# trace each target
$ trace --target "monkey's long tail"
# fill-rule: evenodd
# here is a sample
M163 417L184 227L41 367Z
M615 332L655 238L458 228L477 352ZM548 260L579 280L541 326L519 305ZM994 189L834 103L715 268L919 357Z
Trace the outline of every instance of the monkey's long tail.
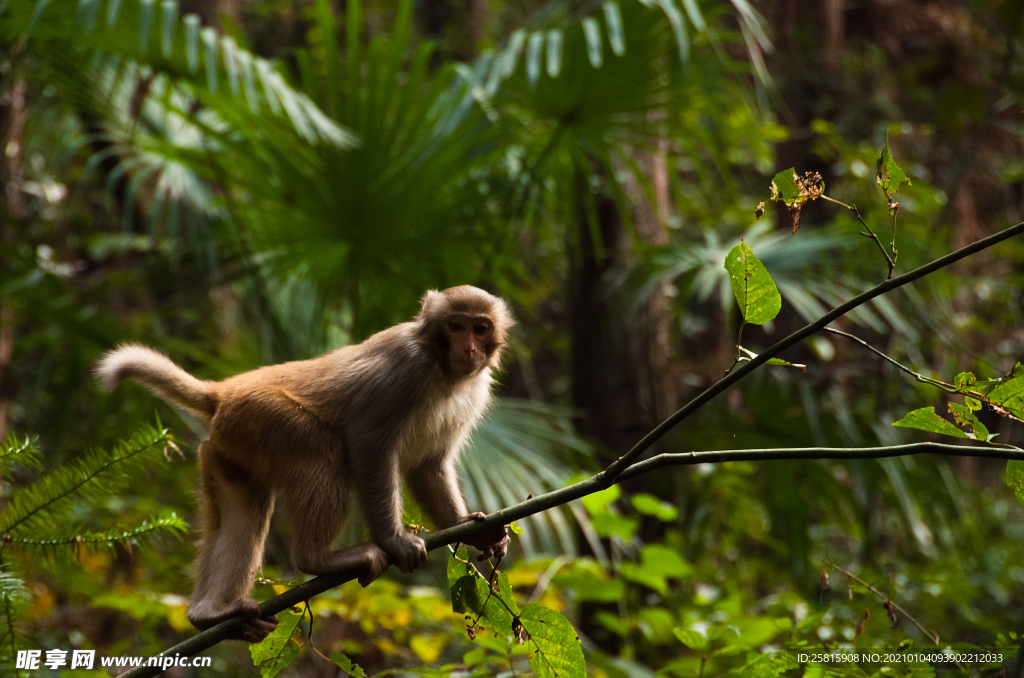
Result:
M188 373L165 356L147 347L135 344L121 346L107 354L96 366L95 372L105 390L110 391L121 381L127 378L142 384L163 399L187 409L206 423L212 418L217 406L217 398L213 382L199 380Z

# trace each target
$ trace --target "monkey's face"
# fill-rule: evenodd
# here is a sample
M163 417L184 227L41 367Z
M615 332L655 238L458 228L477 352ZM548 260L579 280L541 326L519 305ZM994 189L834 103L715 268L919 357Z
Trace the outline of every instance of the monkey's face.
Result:
M495 345L493 323L488 317L462 314L450 314L444 318L443 326L448 345L448 356L451 369L458 376L465 377L473 375L484 366Z

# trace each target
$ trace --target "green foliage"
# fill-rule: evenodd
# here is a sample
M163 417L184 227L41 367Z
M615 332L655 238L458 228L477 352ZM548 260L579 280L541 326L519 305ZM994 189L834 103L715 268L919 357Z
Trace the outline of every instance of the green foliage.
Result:
M529 664L538 676L585 676L585 663L579 640L570 622L556 611L537 603L530 603L520 609L513 597L513 593L507 574L495 572L489 583L469 561L466 549L458 549L449 559L447 571L454 612L465 613L470 638L474 640L481 629L493 629L496 635L529 647Z
M1008 486L1012 488L1016 497L1021 504L1024 505L1024 462L1017 460L1009 460L1004 472L1005 480Z
M788 205L794 204L801 196L801 190L796 181L796 175L795 168L789 168L789 169L778 172L772 180L773 196L776 194Z
M725 261L725 267L729 274L734 294L742 315L744 323L761 325L775 318L781 308L781 297L775 283L762 263L746 243L742 242L731 250Z
M301 643L294 636L298 630L298 626L304 615L302 610L290 609L281 613L278 617L278 626L260 643L251 644L249 648L253 663L260 671L261 678L272 678L294 661L301 651Z
M362 668L343 653L339 652L335 652L331 654L331 660L341 669L354 678L364 678L366 675Z
M238 47L233 38L217 36L212 28L200 29L197 16L180 17L176 0L166 0L158 17L153 2L139 4L108 0L106 13L99 11L102 3L98 0L78 4L79 11L85 8L87 19L82 21L83 13L75 10L73 0L57 0L56 2L12 3L5 9L2 38L12 41L22 37L48 45L53 52L93 50L148 64L200 93L206 105L238 110L243 98L250 113L255 117L266 111L288 120L305 140L312 142L324 141L342 146L351 146L353 138L327 118L305 97L291 88L269 62ZM159 41L149 41L154 29L162 36ZM98 13L105 14L105 21L96 21Z
M141 537L161 532L181 533L185 528L184 522L174 514L150 519L133 529L117 528L97 533L83 532L66 517L74 503L93 502L119 492L137 477L143 466L166 454L174 442L167 430L144 426L133 436L110 451L96 450L88 452L80 458L55 469L32 484L15 492L0 515L0 530L11 543L57 552L70 553L69 547L82 543L103 544L109 546L116 544L133 544ZM13 444L4 447L4 457L18 453Z
M877 181L879 185L886 194L888 196L897 192L902 182L906 182L909 186L913 184L893 158L890 151L888 133L887 134L880 155L877 161Z
M959 438L968 438L969 436L947 420L937 415L933 407L924 407L911 412L892 424L896 426L918 429Z
M555 611L535 603L530 603L523 608L518 619L526 633L524 635L526 642L532 643L535 649L531 653L529 661L531 667L539 678L552 678L563 675L567 678L581 677L586 674L584 657L580 646L580 642L571 624L561 615Z

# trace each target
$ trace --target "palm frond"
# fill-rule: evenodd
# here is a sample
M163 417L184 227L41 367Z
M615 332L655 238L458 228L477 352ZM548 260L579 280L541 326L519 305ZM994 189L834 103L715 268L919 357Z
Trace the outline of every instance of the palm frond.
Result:
M504 398L498 400L488 413L460 458L460 468L468 503L489 512L523 501L530 495L537 495L564 486L570 477L583 469L590 470L593 450L590 444L575 433L570 420L571 412L566 409L536 402ZM561 552L575 554L577 549L572 522L587 519L564 508L542 513L522 521L525 530L520 539L526 554Z
M212 28L200 28L198 16L192 15L181 17L177 0L162 0L159 13L154 2L107 0L105 13L102 0L39 0L12 3L3 10L0 35L10 41L22 38L48 45L38 53L104 53L150 67L154 73L165 75L195 94L202 92L203 103L216 109L216 101L242 100L254 118L266 110L275 116L287 119L299 135L309 143L325 143L340 147L352 146L354 137L325 115L308 97L292 88L271 63L237 46L232 38L218 36ZM155 32L160 38L151 40Z

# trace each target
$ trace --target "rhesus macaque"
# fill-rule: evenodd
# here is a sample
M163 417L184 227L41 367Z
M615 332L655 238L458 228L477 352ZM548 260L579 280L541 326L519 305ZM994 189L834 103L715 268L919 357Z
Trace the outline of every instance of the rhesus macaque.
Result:
M199 418L210 435L200 446L202 529L195 566L195 584L187 618L201 630L240 614L250 617L237 637L255 643L276 627L275 617L260 618L257 602L247 596L261 561L277 489L283 492L292 524L292 559L297 570L316 575L364 567L363 586L381 575L392 562L404 572L411 572L428 558L424 540L403 527L401 477L437 529L484 517L484 513L468 513L454 468L458 453L489 404L493 369L498 366L513 319L504 301L473 286L426 292L418 317L318 358L264 367L217 382L198 380L157 352L139 345L125 345L107 354L97 366L97 375L108 390L127 377ZM373 541L341 550L331 548L345 521L350 491L356 494ZM503 556L509 540L505 528L498 528L470 543L488 556Z

